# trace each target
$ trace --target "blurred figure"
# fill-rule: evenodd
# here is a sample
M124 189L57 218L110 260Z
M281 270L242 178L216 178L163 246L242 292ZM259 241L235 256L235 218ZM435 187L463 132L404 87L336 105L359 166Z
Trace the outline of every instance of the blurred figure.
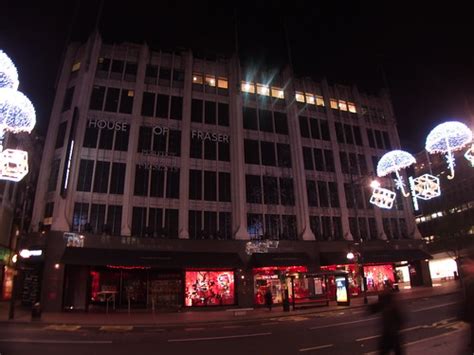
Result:
M462 320L470 325L470 341L469 348L474 354L474 250L471 250L467 257L463 258L462 263L462 268L464 292L464 297L461 316Z
M387 288L379 295L379 299L378 303L374 304L369 307L369 311L372 313L381 312L382 331L382 335L380 339L379 350L380 348L380 354L389 354L393 350L396 355L403 354L401 344L401 339L400 330L405 320L398 300L396 295L391 288Z
M269 310L270 312L272 309L273 301L273 297L272 293L270 289L270 287L268 287L265 294L265 303Z

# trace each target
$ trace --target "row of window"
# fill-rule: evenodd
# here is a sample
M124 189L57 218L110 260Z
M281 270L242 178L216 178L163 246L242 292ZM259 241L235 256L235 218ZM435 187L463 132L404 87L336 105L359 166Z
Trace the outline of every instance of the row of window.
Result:
M325 216L310 216L310 227L316 239L320 241L343 240L343 235L342 228L341 217L337 216L333 217Z
M231 202L231 180L230 173L225 172L205 171L191 169L189 177L189 199L192 200L218 201L223 202Z
M303 159L305 170L311 170L331 172L335 172L334 159L333 154L331 150L307 147L303 147Z
M311 105L315 105L323 107L325 106L324 100L322 96L318 95L311 94L311 93L295 91L295 98L297 102L304 103Z
M283 240L294 240L298 239L297 233L296 216L294 215L259 214L247 213L247 230L251 239L258 239L264 237Z
M203 140L196 135L192 134L191 138L190 151L190 158L198 159L213 160L226 161L230 161L230 146L228 141L223 141L217 142L209 139Z
M357 112L356 107L354 103L343 100L339 100L331 98L330 101L330 105L331 109L343 111L351 113L355 113Z
M142 115L145 116L163 118L168 118L178 120L182 120L182 114L183 98L179 96L172 96L161 94L156 94L152 92L143 92L143 98L141 112Z
M246 175L246 199L247 203L265 204L274 205L295 206L295 199L293 183L293 179L280 177L280 178L270 176Z
M392 146L389 137L388 132L384 131L380 131L375 129L367 129L367 132L369 144L370 147L373 148L388 150L388 151L392 150Z
M340 206L337 185L335 182L319 181L311 180L307 180L306 182L308 201L308 205L311 207L321 207L326 208L330 207L337 208Z
M147 237L170 238L177 238L178 236L179 210L175 209L148 208L144 207L133 207L132 214L131 235L137 237Z
M305 116L299 116L299 121L300 131L301 137L306 138L310 138L319 140L323 140L330 141L330 137L329 128L327 120L323 120L314 118L309 118Z
M135 62L116 59L112 59L103 57L100 57L97 64L96 77L101 78L108 78L116 80L123 80L127 81L132 82L136 81L137 69L137 63Z
M213 101L205 101L197 99L192 99L191 110L191 122L203 123L212 125L229 126L229 105L226 103L217 103Z
M286 113L276 111L272 111L263 109L258 109L243 106L243 128L251 130L266 132L288 135L288 126Z
M241 81L241 91L245 93L255 94L256 93L263 96L270 96L277 99L284 99L284 92L283 88L274 86L269 86L264 84L247 81Z
M152 152L157 155L180 156L181 150L181 131L160 127L140 126L137 150L138 153L151 154Z
M383 218L382 220L383 224L383 228L388 240L389 239L404 239L408 238L408 231L405 219L389 218Z
M98 193L123 194L124 189L124 185L126 165L125 163L102 161L97 161L85 159L81 159L80 163L76 190L79 191L90 192L92 187L92 192Z
M359 175L366 175L368 172L367 164L364 155L362 154L349 153L344 151L340 151L339 154L341 166L341 169L344 174Z
M160 169L150 169L150 167L145 164L136 164L135 175L134 196L145 196L161 198L179 199L179 186L180 170L177 168L172 168L168 167L164 170Z
M76 202L74 206L72 225L72 232L87 232L99 234L104 233L110 235L121 235L122 206L118 205L93 204Z
M351 144L355 144L359 146L363 145L360 128L357 126L336 122L335 124L336 138L339 143Z
M212 74L208 74L196 73L197 72L193 73L193 79L192 77L193 84L198 85L204 85L204 84L210 87L216 87L216 85L219 89L223 89L227 90L228 88L228 82L227 78L223 77L217 77L216 81L216 76Z
M130 125L125 123L120 123L121 129L113 129L116 127L100 128L95 121L89 120L88 125L86 128L83 143L83 147L88 148L95 148L107 150L128 151L128 146ZM64 125L64 132L67 122L62 122L59 131L63 131L62 125ZM115 125L115 122L109 121L108 125Z
M269 166L275 166L288 168L292 168L290 147L288 144L269 142L246 139L244 141L244 155L246 164L253 164Z
M90 101L89 109L110 112L118 112L127 114L131 114L132 112L134 97L134 90L124 89L109 87L107 88L103 86L94 85L92 91Z
M173 83L172 87L181 88L184 86L184 78L185 76L184 71L178 68L173 68L173 69L163 66L147 64L145 74L145 83L148 84L158 85L165 86L170 86L171 81Z
M231 213L227 212L205 211L189 210L189 219L188 223L189 239L208 239L227 240L232 239L232 226Z

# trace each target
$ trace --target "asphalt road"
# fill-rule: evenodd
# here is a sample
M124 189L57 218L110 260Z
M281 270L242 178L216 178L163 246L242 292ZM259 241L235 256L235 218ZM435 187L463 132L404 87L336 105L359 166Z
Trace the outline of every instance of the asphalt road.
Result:
M158 327L89 327L31 324L2 324L0 332L0 355L42 355L82 355L157 354L161 355L200 354L250 355L293 354L364 354L376 352L380 331L378 315L368 314L364 307L324 313L318 313L301 316L292 316L259 320L157 328ZM456 320L459 294L448 295L407 301L403 303L406 319L403 332L403 340L407 354L435 354L438 346L438 353L458 354L460 347L458 333L465 331L465 325ZM443 339L444 345L448 352L439 348L439 339Z

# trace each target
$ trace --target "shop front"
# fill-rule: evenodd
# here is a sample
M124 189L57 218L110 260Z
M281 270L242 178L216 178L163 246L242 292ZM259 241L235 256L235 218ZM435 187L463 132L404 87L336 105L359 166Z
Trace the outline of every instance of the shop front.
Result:
M185 306L189 307L218 306L228 306L235 305L236 301L235 293L234 272L233 270L186 270L185 275L185 289L184 293L185 297Z

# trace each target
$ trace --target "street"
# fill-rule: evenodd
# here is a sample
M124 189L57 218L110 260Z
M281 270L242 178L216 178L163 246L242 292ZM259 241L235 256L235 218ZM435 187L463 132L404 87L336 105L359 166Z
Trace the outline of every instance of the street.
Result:
M81 354L164 354L273 354L368 354L376 352L380 333L378 314L368 314L365 308L353 308L328 312L282 317L248 321L238 320L231 322L210 323L164 327L148 326L89 326L29 324L11 324L5 325L0 337L1 355L52 354L70 355ZM404 301L407 319L403 329L403 343L408 354L467 354L467 341L463 337L467 329L466 325L456 320L459 293L441 296Z

